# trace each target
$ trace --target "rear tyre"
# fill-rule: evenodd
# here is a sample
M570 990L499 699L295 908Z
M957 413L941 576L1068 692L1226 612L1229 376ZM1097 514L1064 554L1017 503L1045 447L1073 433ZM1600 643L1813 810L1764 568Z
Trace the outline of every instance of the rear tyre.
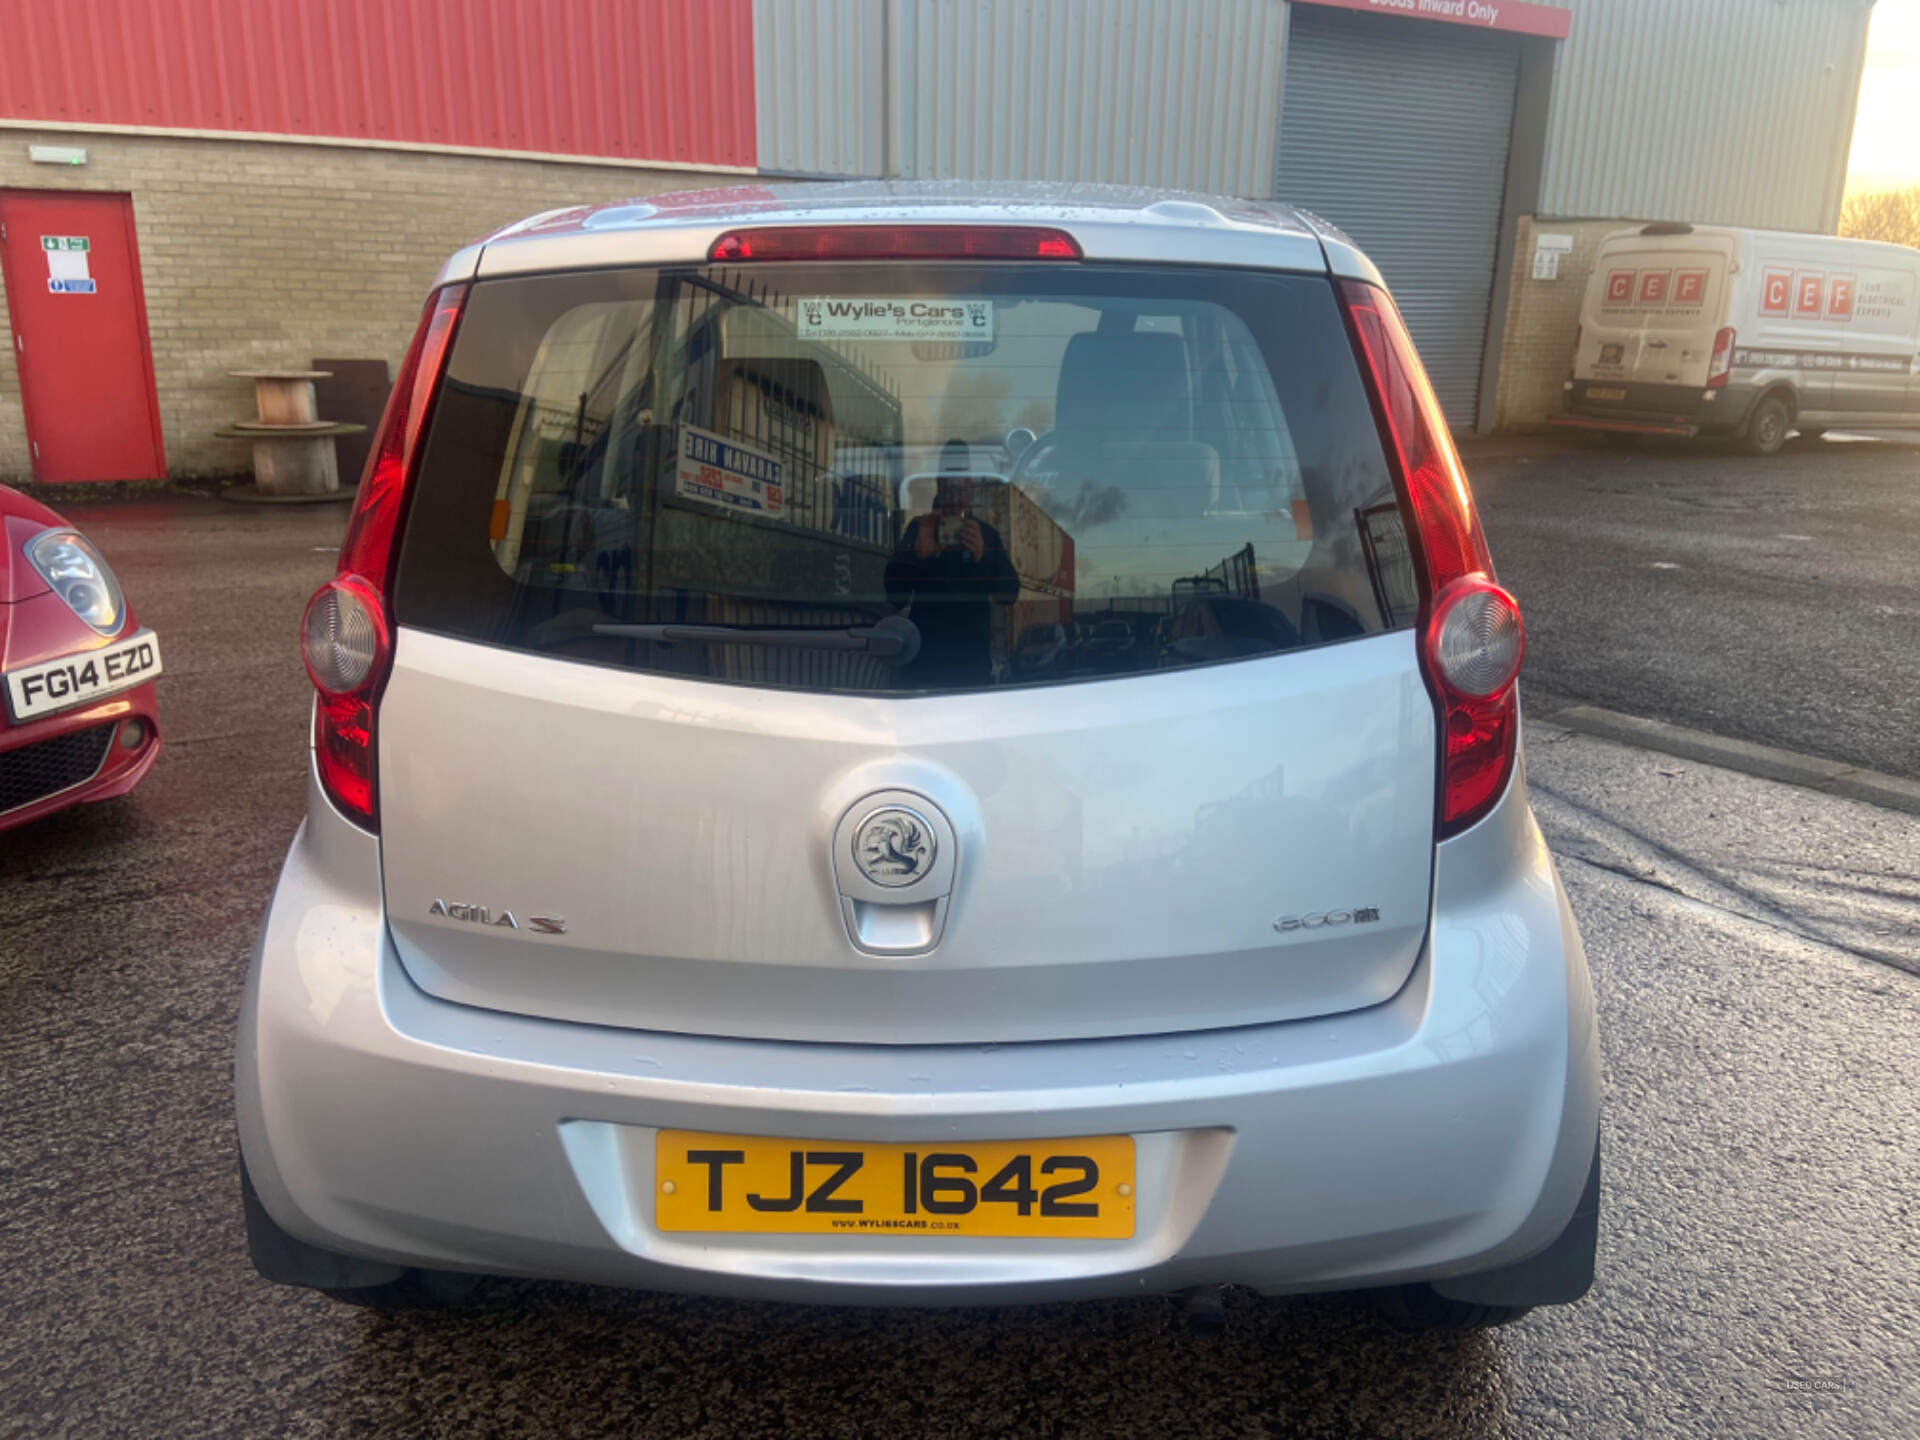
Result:
M1747 449L1754 454L1768 456L1777 453L1785 442L1791 429L1792 413L1786 401L1776 395L1768 395L1757 404L1749 417L1744 436Z
M1376 1309L1394 1328L1411 1333L1439 1331L1466 1332L1483 1330L1511 1323L1530 1313L1532 1307L1488 1305L1451 1299L1438 1294L1427 1284L1412 1284L1374 1292L1372 1297Z
M444 1309L460 1305L472 1298L485 1282L485 1276L416 1268L409 1268L397 1279L381 1284L362 1287L323 1289L321 1293L338 1302L360 1308L387 1312Z

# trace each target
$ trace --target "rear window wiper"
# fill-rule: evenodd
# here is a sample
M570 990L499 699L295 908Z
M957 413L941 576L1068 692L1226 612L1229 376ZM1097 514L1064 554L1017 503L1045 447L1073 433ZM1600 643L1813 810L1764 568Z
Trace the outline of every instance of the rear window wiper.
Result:
M907 616L898 614L882 617L869 626L833 628L798 626L740 626L683 623L595 624L592 628L595 635L673 643L724 643L843 652L863 652L902 666L912 661L920 649L920 631Z

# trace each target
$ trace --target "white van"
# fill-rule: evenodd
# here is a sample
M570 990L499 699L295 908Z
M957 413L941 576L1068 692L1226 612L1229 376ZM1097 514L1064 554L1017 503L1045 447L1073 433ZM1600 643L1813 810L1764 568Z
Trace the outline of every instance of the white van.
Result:
M1686 435L1710 432L1738 435L1756 453L1773 454L1794 429L1813 437L1830 427L1920 428L1920 250L1891 244L1824 236L1681 224L1652 224L1611 234L1602 241L1582 308L1565 413L1552 423L1575 428Z

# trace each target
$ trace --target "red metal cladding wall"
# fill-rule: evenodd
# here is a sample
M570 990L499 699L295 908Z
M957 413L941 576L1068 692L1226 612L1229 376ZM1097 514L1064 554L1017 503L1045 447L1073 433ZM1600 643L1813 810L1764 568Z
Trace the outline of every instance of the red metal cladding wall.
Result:
M394 141L752 168L756 161L751 0L0 0L0 118Z

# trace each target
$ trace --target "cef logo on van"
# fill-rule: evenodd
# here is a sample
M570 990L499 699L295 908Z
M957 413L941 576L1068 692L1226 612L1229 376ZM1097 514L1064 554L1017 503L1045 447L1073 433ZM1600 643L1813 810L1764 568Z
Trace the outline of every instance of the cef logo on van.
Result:
M1613 309L1632 309L1698 307L1703 304L1708 276L1707 270L1626 269L1607 272L1603 305Z
M1851 274L1829 276L1819 272L1798 272L1770 268L1763 271L1759 309L1763 315L1846 323L1853 318L1857 277Z

